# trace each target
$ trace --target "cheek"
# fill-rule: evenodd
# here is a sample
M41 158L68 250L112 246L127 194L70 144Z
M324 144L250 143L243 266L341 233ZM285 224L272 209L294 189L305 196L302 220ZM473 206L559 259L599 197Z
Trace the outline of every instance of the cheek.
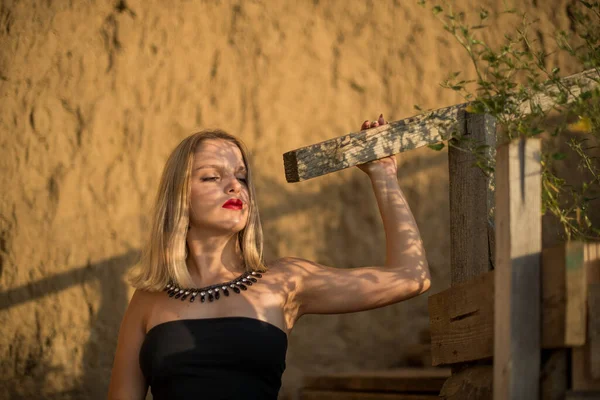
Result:
M190 195L190 200L192 205L200 206L204 205L208 205L212 204L217 196L217 190L212 188L206 188L192 187Z

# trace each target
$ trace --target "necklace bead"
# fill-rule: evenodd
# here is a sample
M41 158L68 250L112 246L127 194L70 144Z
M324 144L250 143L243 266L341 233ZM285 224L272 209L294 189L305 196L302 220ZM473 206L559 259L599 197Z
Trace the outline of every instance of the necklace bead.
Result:
M249 273L245 272L235 279L231 281L209 286L202 288L178 288L173 282L169 282L164 289L170 297L184 301L189 298L189 302L194 302L199 294L201 303L207 302L212 302L219 299L221 293L228 298L230 288L237 294L238 294L249 289L247 286L251 286L258 281L257 278L262 278L262 274L255 271Z

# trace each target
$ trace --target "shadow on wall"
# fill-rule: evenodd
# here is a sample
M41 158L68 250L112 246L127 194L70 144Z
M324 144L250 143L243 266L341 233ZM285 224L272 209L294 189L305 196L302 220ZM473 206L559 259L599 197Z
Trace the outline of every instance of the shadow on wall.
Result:
M81 299L88 304L90 315L90 335L83 352L83 375L79 382L70 391L48 394L51 378L62 372L55 367L45 364L44 354L52 345L52 339L48 338L45 343L39 343L40 347L36 350L30 349L29 356L25 363L24 371L20 372L23 376L16 379L28 379L27 385L12 384L8 386L8 393L0 394L0 397L7 395L9 399L27 399L36 398L55 399L105 399L116 343L120 320L128 301L127 287L122 278L125 272L138 261L139 255L138 250L132 250L125 253L94 264L88 264L5 292L0 295L0 311L32 300L36 301L46 296L58 293L71 287L96 280L100 289L101 302L96 313L88 299ZM15 346L31 346L24 337L22 343L15 343ZM58 330L69 330L67 326L58 326Z
M130 267L136 264L139 258L139 250L132 250L97 263L84 265L0 294L0 311L32 300L39 301L46 296L58 293L72 287L96 281L98 289L88 294L100 296L98 310L94 311L93 303L84 298L80 300L88 305L90 318L89 338L83 349L82 366L83 374L70 390L61 392L51 392L53 376L61 375L61 371L45 362L44 354L50 351L53 342L41 343L38 350L29 349L30 356L26 363L26 368L15 373L18 382L28 381L26 385L12 384L7 394L10 399L21 399L40 398L61 400L74 399L105 399L107 393L120 322L129 300L128 289L124 276ZM380 243L384 236L382 232L373 234L365 232L365 228L372 229L376 224L373 219L380 218L376 208L365 207L365 202L374 200L368 177L357 174L348 180L327 187L327 192L311 193L300 196L289 189L289 185L269 180L262 180L257 192L277 193L279 200L276 205L260 209L265 227L265 252L276 258L288 254L279 254L278 245L270 240L285 238L291 241L296 239L293 234L278 232L275 222L281 218L297 215L307 215L320 219L326 215L329 219L322 242L309 244L316 247L318 261L337 266L356 266L384 260L381 255L361 254L361 248L372 246L371 242L363 243L361 239L371 235L373 243ZM336 196L344 203L344 209L340 213L329 205ZM14 344L23 348L32 347L33 340L23 337L21 343ZM431 164L410 169L412 173L434 166ZM66 326L55 326L59 333L73 329ZM65 373L72 374L74 367L64 366ZM355 265L343 265L349 259L359 262ZM446 160L440 156L433 164ZM288 247L297 248L297 243L291 243ZM354 258L348 256L347 252L355 254ZM360 246L351 247L360 240Z

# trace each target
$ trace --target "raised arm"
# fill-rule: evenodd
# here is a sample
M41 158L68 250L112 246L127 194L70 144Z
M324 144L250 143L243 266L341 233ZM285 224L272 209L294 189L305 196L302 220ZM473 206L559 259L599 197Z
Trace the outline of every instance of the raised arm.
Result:
M426 257L418 227L404 195L398 184L396 158L392 156L358 166L370 178L384 227L386 240L386 258L384 266L373 266L357 268L335 268L324 266L314 262L298 258L288 257L281 260L289 274L288 279L293 282L290 300L297 312L297 317L309 313L319 314L356 312L380 307L411 298L428 290L430 286L430 274Z

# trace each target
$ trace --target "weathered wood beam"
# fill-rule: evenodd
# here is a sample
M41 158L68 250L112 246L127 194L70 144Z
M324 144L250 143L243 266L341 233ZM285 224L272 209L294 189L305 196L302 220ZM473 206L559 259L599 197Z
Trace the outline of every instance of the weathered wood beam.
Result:
M466 103L437 110L429 114L423 114L397 121L375 128L353 133L287 152L283 155L286 180L290 182L299 182L354 166L409 150L437 143L448 138L458 119L460 112L466 108Z
M436 366L491 358L493 354L494 330L494 271L492 271L429 297L432 364ZM567 242L542 251L542 302L541 307L542 335L542 348L549 349L572 347L582 345L581 331L585 332L586 324L586 302L581 294L586 292L586 281L580 277L588 275L588 271L594 263L600 263L600 243Z
M381 158L447 140L457 129L457 125L463 124L467 103L431 111L405 119L391 122L387 125L330 139L322 142L287 152L283 156L285 173L287 182L296 182L303 181ZM581 92L580 85L585 91L597 86L599 77L594 69L562 79L571 88L567 101L573 101ZM551 95L541 94L536 97L537 103L545 110L551 109L553 103ZM531 102L525 102L520 108L525 113L530 112ZM554 86L548 86L546 93L556 93L558 89Z

